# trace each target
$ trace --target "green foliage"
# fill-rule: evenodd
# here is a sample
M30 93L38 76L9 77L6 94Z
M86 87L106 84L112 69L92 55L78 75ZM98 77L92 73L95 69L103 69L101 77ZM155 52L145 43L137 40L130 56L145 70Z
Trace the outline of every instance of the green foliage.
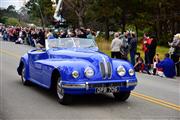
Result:
M97 30L105 31L105 37L108 41L109 37L109 31L117 31L118 29L118 24L121 14L122 10L121 9L118 5L117 2L119 1L115 0L93 0L91 4L90 6L89 4L89 8L86 15L86 20L89 26L93 26L93 28Z
M6 23L8 19L8 17L4 16L1 18L0 19L0 23L6 24Z
M15 10L15 7L12 5L11 5L6 9L1 9L0 7L0 19L1 21L3 17L11 17L18 18L18 14Z
M54 11L52 7L52 2L49 0L30 0L25 4L27 5L25 5L28 10L28 12L31 17L30 16L31 20L39 21L38 19L42 20L41 21L42 26L43 25L47 25L48 26L53 21L53 17Z
M180 32L180 6L179 8L180 0L63 0L63 7L62 14L69 24L75 28L82 26L95 30L102 31L104 36L108 41L110 37L109 31L117 31L121 30L123 32L126 30L131 30L136 31L139 38L141 38L144 33L153 33L158 41L160 45L167 45L168 41L172 40L173 35ZM26 4L26 8L28 8L31 22L33 22L39 25L44 23L46 26L50 25L53 20L54 9L52 8L52 4L51 0L29 0ZM1 16L18 18L18 14L14 10L14 6L10 5L7 10L0 10L0 21L4 22L7 20Z
M15 6L11 5L9 7L8 5L7 11L15 11Z
M6 25L16 25L14 26L19 25L20 25L19 18L19 16L15 9L15 6L11 5L10 6L9 5L7 9L0 9L0 16L1 14L0 19L0 23L4 23Z
M85 25L85 19L88 9L92 2L92 0L64 0L63 3L63 15L69 23L76 23L71 26L73 26L84 27ZM69 16L70 15L72 16Z
M20 25L20 21L19 23L18 19L14 18L8 18L5 24L8 25L16 26Z

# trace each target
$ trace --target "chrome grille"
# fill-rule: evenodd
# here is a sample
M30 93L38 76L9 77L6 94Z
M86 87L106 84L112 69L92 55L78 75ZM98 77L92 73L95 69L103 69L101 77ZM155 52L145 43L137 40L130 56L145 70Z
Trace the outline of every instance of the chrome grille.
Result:
M112 68L110 62L105 62L107 61L103 62L100 62L100 68L101 74L103 79L109 78L110 80L112 73Z
M107 73L109 80L111 78L112 72L112 68L110 62L107 62L108 71L108 75Z
M105 67L103 63L104 62L100 62L100 69L102 76L102 77L104 80L106 76L105 71Z

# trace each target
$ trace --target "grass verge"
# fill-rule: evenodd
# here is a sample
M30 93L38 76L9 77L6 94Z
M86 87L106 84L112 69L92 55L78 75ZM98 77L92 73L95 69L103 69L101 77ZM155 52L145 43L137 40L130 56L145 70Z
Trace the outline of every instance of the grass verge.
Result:
M103 39L99 39L96 41L98 46L100 50L101 51L110 56L111 56L111 48L110 50L111 41L107 41ZM156 53L159 54L160 59L162 60L164 58L164 54L167 53L168 53L169 48L162 46L157 46ZM141 55L144 59L144 52L142 50L142 44L138 44L137 52L140 52Z

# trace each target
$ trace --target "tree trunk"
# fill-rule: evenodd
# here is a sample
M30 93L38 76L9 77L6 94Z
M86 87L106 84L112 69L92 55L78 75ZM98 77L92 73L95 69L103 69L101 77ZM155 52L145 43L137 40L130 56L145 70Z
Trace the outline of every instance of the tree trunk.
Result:
M162 3L160 1L158 4L157 14L156 19L156 35L158 40L160 40L161 33L160 24L160 19L161 11L161 7Z
M44 21L42 17L41 20L41 25L44 29Z
M78 15L79 25L79 27L84 27L84 21L82 16L80 15Z
M137 41L138 39L138 28L137 24L135 24L136 33Z
M172 19L171 30L172 35L176 34L175 33L175 15L172 13L174 15Z
M160 30L161 32L160 28L160 24L159 13L157 16L156 27L156 31L158 41L160 38Z
M157 19L156 26L156 30L157 38L159 41L160 37L160 28L159 21Z
M108 18L105 18L105 39L108 40L109 40L109 22Z
M122 33L126 32L125 31L126 22L126 18L125 11L123 9L122 16Z
M175 24L176 28L176 33L179 33L180 31L180 24L177 20L176 22L176 26Z

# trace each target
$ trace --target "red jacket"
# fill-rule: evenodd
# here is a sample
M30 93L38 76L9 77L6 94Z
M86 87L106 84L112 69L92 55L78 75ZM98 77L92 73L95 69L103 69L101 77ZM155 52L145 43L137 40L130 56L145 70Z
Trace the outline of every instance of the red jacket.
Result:
M147 38L143 39L143 45L142 49L144 52L148 52L148 46L151 44L152 40L151 38Z

